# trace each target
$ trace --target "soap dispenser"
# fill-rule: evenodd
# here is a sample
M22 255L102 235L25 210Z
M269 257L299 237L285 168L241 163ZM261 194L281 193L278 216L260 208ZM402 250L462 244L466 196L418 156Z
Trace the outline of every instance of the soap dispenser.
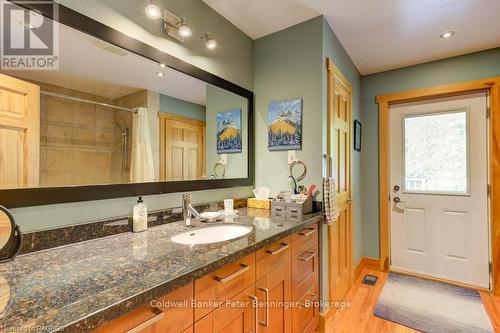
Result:
M141 232L147 230L147 207L145 203L143 202L142 197L139 197L137 203L134 205L133 210L133 232Z

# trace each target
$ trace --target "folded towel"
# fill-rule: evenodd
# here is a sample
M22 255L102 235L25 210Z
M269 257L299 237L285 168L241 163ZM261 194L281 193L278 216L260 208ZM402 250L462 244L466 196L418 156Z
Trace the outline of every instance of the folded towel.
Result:
M326 220L326 224L331 224L335 222L339 216L339 212L337 204L337 193L336 189L335 180L333 177L323 178L323 198L324 208Z

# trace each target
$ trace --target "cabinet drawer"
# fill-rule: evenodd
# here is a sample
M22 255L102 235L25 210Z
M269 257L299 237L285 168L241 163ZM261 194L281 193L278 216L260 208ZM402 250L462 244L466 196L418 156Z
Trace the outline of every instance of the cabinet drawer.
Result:
M292 298L295 300L301 299L305 294L314 284L318 282L319 276L319 271L318 244L317 242L305 249L292 259Z
M292 308L292 333L307 333L316 332L319 322L319 316L318 299L319 297L317 284L314 284L299 301L298 305Z
M287 261L291 259L291 235L280 240L261 249L256 252L256 272L257 280L268 274L270 272Z
M192 306L193 292L193 285L192 283L184 287L179 288L171 293L152 302L155 307L150 305L144 306L126 315L108 323L98 329L93 333L123 333L140 326L143 327L140 333L177 333L185 331L190 332L189 328L193 323L193 310Z
M255 253L252 254L226 266L216 271L196 280L194 284L194 295L197 305L194 311L195 322L218 307L213 303L221 302L229 299L251 285L255 283Z
M305 248L318 241L318 225L317 223L307 227L300 231L292 235L292 257L296 256L300 252Z

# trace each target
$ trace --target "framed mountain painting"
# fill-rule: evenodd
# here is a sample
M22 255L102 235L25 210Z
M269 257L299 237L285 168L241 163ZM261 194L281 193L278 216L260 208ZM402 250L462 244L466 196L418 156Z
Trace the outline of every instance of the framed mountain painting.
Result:
M217 154L238 153L242 152L241 113L241 109L234 109L228 111L217 113Z
M273 102L269 103L268 116L268 147L270 151L289 150L300 150L302 145L302 99L284 100L283 101Z

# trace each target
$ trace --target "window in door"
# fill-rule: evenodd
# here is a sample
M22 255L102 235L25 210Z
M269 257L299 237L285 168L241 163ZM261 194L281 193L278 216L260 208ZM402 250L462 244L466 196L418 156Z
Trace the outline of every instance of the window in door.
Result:
M410 193L424 193L462 195L469 193L468 141L468 110L463 110L434 113L405 115L403 121L403 138L404 191Z

